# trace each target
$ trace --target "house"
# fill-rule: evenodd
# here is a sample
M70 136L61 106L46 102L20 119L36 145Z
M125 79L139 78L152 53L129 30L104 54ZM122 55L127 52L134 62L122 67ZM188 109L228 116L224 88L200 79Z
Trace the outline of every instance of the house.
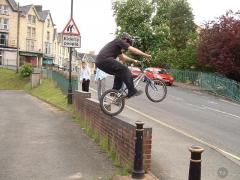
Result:
M62 37L61 33L57 33L57 29L55 29L54 32L53 50L53 58L54 56L53 64L59 68L64 68L65 64L69 61L69 49L65 47L62 46L62 40L61 42Z
M0 5L0 65L10 66L14 66L16 65L17 51L17 26L18 12L18 8L16 2L13 0L1 0Z
M42 10L42 6L40 5L36 5L34 6L43 23L42 32L42 46L43 58L42 65L45 66L52 66L54 57L53 52L54 33L54 27L55 25L52 18L51 14L49 10Z
M43 38L42 40L43 34L43 24L44 24L42 19L38 13L34 5L28 5L26 6L21 6L20 9L21 13L20 24L20 40L19 49L20 61L20 65L27 63L31 64L35 67L40 67L42 62L43 56Z

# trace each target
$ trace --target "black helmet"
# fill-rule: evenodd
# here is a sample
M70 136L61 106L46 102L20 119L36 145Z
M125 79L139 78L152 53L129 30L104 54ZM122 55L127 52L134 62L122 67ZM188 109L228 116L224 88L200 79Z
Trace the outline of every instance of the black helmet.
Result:
M131 37L132 36L127 33L127 32L123 32L122 35L121 39L126 40L128 44L130 44L132 47L133 43L133 38Z

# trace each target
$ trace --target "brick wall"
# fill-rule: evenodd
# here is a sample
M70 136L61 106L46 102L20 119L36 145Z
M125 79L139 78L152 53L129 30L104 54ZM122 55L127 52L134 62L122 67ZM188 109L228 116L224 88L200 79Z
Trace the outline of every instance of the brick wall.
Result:
M83 120L88 121L92 129L96 132L97 131L101 136L108 137L109 143L109 148L114 145L116 149L120 162L129 164L133 166L134 159L135 145L135 133L136 125L128 122L126 120L119 117L113 117L106 115L102 112L98 101L91 99L91 93L79 91L76 91L74 97L75 106L77 111ZM152 135L152 128L144 128L144 146L143 144L144 152L144 171L150 171L151 167L151 157Z

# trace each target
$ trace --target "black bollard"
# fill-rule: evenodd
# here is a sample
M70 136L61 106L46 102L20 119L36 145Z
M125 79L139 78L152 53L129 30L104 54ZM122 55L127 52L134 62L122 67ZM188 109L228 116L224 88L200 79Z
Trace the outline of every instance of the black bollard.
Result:
M143 128L144 122L141 122L137 121L136 124L136 134L135 149L134 166L132 174L132 178L139 179L145 178L144 177L144 173L145 173L143 169L143 133L144 129Z
M198 146L193 146L189 148L189 150L191 153L191 157L189 171L189 180L201 180L201 155L204 150L204 149Z

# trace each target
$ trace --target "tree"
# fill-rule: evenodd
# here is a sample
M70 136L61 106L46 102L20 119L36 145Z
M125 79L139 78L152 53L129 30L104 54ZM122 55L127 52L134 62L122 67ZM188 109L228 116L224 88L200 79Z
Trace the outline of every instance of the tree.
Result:
M167 54L171 54L173 58L174 57L178 57L179 52L177 52L186 48L192 36L191 36L195 30L195 25L193 21L193 15L189 6L186 0L118 0L113 3L114 14L118 28L117 35L125 31L137 37L136 38L136 42L134 46L142 50L153 54L153 60L154 64L163 65L167 67L183 67L175 65L182 60L172 58L164 58ZM190 67L185 65L184 65L184 67ZM187 52L193 52L192 50Z
M240 81L240 17L239 13L235 13L230 11L213 21L206 23L204 28L200 31L200 40L198 48L198 62L205 67L210 68L230 78L235 80Z
M113 3L113 7L115 18L117 25L118 29L117 30L117 35L121 34L123 32L127 32L135 37L135 46L143 50L144 51L149 51L150 47L152 46L151 42L153 41L151 26L150 24L151 20L152 10L153 10L151 4L148 0L128 0L124 1L116 1Z
M176 48L178 50L185 49L190 36L192 33L196 32L196 26L194 22L194 17L191 9L188 2L185 0L177 0L179 1L175 1L171 8L170 15L170 20L169 18L170 24L170 40L172 47Z

